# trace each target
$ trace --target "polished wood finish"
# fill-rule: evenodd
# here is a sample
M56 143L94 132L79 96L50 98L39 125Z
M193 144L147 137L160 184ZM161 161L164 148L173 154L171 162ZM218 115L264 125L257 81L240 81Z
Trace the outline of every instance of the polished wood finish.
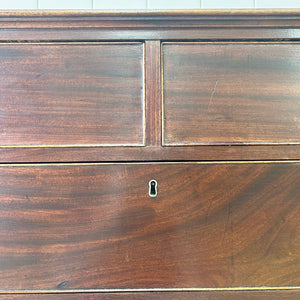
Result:
M191 161L206 160L212 161L219 160L281 160L293 160L300 159L300 145L287 145L281 146L277 145L261 146L240 146L236 145L232 146L206 146L185 146L159 147L155 146L139 147L66 147L60 148L54 147L48 148L42 147L24 148L20 147L16 148L0 148L0 161L5 163L22 162L75 162L81 161L94 162L101 161L105 162L116 161L177 161L187 160Z
M2 102L1 118L0 163L15 162L138 161L185 160L237 160L300 159L299 146L291 147L277 143L298 143L298 101L291 101L290 94L297 88L291 84L297 82L297 64L291 56L299 46L295 43L300 37L300 12L296 10L284 11L248 11L243 10L230 12L218 11L160 12L143 12L139 14L122 12L50 12L38 11L0 12L0 48L6 53L1 57L0 68L2 74L2 95L6 96ZM275 81L282 75L285 84L272 88L272 95L280 98L273 109L268 105L263 106L262 117L275 111L276 126L271 135L267 134L273 128L272 115L268 121L266 131L260 132L261 144L275 142L276 146L253 146L253 142L257 143L258 136L252 136L252 147L211 147L205 142L206 146L165 149L162 144L162 136L161 73L161 56L160 45L162 41L178 40L215 42L228 39L238 42L248 40L249 46L265 48L265 41L278 44L271 46L278 55L282 54L277 64L281 72L270 72ZM70 72L60 74L59 70L41 75L43 69L54 66L47 62L52 57L62 68L67 60L73 62L68 67ZM102 89L104 98L98 98L101 87L99 78L111 79L115 90ZM99 65L105 66L106 58L98 55L104 49L115 49L107 54L113 61L110 67L101 69ZM272 70L273 60L264 54L266 70ZM32 70L21 72L19 66L27 67L30 57ZM107 102L110 118L103 107L94 107L100 103ZM43 94L38 98L42 103L33 102L35 98L29 97L28 91L33 95ZM218 84L213 100L213 105L223 84ZM15 80L9 89L3 83L11 79ZM66 85L63 94L57 90L64 81ZM95 76L90 80L86 74L94 70ZM38 56L47 59L40 66ZM268 72L258 71L268 80ZM237 72L245 65L241 59ZM55 78L63 75L68 76L61 81ZM279 103L282 107L283 114L278 114ZM59 112L52 109L54 105L59 105ZM134 84L130 77L135 69ZM70 105L63 104L62 98L68 100ZM13 110L9 111L6 104L12 104ZM78 110L82 111L85 116L77 116ZM22 110L15 111L15 102ZM63 55L64 59L59 61L58 55ZM245 95L248 87L240 92ZM85 60L89 64L82 64L81 59ZM117 40L117 45L108 45ZM7 73L8 62L11 72ZM114 98L112 102L104 99ZM287 53L279 49L288 49ZM130 147L144 145L148 147ZM100 40L108 46L101 45ZM18 51L17 57L12 56ZM262 43L256 46L254 42ZM76 89L72 84L74 79ZM143 83L142 72L145 76ZM129 93L122 93L124 89ZM145 42L144 47L140 42ZM284 76L290 79L290 83ZM280 94L276 94L279 88Z
M116 293L97 293L75 294L53 294L23 295L10 295L0 296L0 299L7 300L11 299L38 300L52 300L56 299L69 300L105 300L134 299L132 300L143 299L150 300L154 299L171 300L175 299L182 300L235 300L239 299L248 300L298 300L300 295L299 290L291 291L284 291L273 291L246 291L206 292L156 292Z
M299 286L300 226L300 163L232 163L93 164L4 165L0 167L1 232L0 279L2 290L31 289L135 288L216 287ZM148 196L148 182L151 178L158 181L158 195L155 199Z
M161 112L162 108L161 97L161 91L160 87L161 83L161 45L160 41L146 41L146 55L145 53L146 61L146 97L147 101L146 116L146 132L147 140L146 142L147 146L153 146L160 147L162 142L161 131L161 119L162 117Z
M163 27L159 30L156 28L143 28L143 26L135 27L128 29L124 24L124 28L121 27L116 30L112 28L93 28L93 30L85 28L61 28L58 32L56 22L54 27L40 29L30 28L21 28L17 30L13 28L6 29L5 27L0 32L0 42L9 40L16 41L63 41L61 42L78 40L91 41L117 41L140 40L196 40L200 39L204 40L249 39L253 40L284 39L298 39L300 35L300 30L299 25L295 26L274 28L264 27L258 29L254 27L245 27L241 26L221 28L211 27L194 29L194 25L190 28L185 28L177 27L168 29ZM297 20L296 24L300 24ZM2 28L0 21L0 29ZM151 22L155 23L155 20Z
M300 58L300 44L280 43L233 43L179 43L163 44L164 125L163 130L165 145L199 145L208 144L212 145L253 144L300 144L300 72L299 64Z
M82 40L86 41L105 40L171 40L212 39L256 39L260 40L269 39L296 39L300 37L299 18L300 10L293 9L291 10L244 10L218 11L214 10L164 11L124 12L86 12L74 11L70 12L60 11L5 11L0 11L0 41L15 40L31 41L44 40L67 41Z
M269 299L298 299L300 295L300 235L299 202L300 196L299 71L300 10L250 11L212 11L132 12L0 11L0 163L0 299ZM153 198L148 195L148 182L153 179L158 180L158 196Z
M295 9L252 10L243 10L183 10L167 11L149 10L130 11L103 11L100 13L96 11L80 11L47 10L1 11L0 18L2 28L31 28L29 29L40 28L62 27L69 28L81 28L91 26L102 28L144 28L157 28L158 24L167 28L214 27L256 27L259 25L262 27L271 27L286 28L293 27L297 28L299 24L299 10Z
M36 300L74 300L108 300L131 299L135 300L140 299L152 300L154 299L171 300L175 299L182 300L192 300L196 299L201 300L236 300L240 299L247 300L298 300L300 295L300 291L298 290L285 291L279 290L272 291L221 291L199 292L143 292L103 293L91 293L79 294L75 293L69 294L32 294L28 295L24 294L18 295L12 295L8 294L0 296L0 299L7 300L13 299Z
M0 44L0 92L1 96L0 109L0 146L23 146L108 145L144 145L144 111L143 44L139 43L66 43L36 43L34 44Z

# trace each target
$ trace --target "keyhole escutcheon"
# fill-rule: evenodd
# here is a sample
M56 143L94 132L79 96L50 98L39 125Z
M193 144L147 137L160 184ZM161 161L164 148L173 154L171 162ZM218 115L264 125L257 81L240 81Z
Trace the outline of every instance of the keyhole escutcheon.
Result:
M155 197L157 196L157 192L158 188L157 187L157 181L153 179L149 181L149 196L151 197Z

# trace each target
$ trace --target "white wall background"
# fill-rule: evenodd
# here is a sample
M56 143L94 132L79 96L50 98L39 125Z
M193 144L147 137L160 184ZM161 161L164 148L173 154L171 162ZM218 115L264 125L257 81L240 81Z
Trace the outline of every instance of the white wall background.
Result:
M99 10L108 9L173 9L212 9L245 8L300 8L300 0L0 0L0 9L101 9Z

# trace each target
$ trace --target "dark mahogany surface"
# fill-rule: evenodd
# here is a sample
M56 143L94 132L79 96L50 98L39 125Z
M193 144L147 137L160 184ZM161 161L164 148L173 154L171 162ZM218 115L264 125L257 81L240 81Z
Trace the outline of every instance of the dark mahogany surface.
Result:
M0 281L2 290L34 289L131 288L159 287L163 288L182 287L299 286L300 230L300 165L296 163L209 163L115 164L61 164L17 166L0 166L0 220ZM158 181L158 195L155 199L148 196L148 183L152 178Z
M144 145L144 85L143 70L144 66L143 51L143 44L139 43L128 44L124 43L48 43L36 44L0 44L0 146L31 146L96 145L117 144L128 145Z
M0 12L1 70L2 74L1 105L0 162L146 161L185 160L237 160L300 159L299 145L291 147L281 144L298 143L299 137L298 73L297 62L300 19L298 10L254 11L211 11L146 12L113 12L101 13L97 12L7 11ZM204 46L209 50L199 53L197 45L195 53L188 59L197 62L199 57L204 57L212 64L202 72L203 76L197 82L197 76L183 78L177 85L187 92L191 84L208 84L201 94L205 109L209 105L210 112L199 112L198 101L192 108L187 100L189 93L182 95L185 108L174 114L168 105L163 109L161 102L161 74L162 70L160 44L165 41L217 43ZM249 84L232 89L233 96L222 80L217 82L213 75L220 71L214 63L224 60L223 79L233 80L237 83L248 80ZM242 45L236 45L228 53L222 52L220 42L227 40L246 43ZM167 120L173 113L173 124L168 132L162 132L162 109ZM206 144L206 146L176 147L168 150L161 146L162 142L173 146L189 143ZM208 144L221 144L252 144L251 147L209 147ZM242 106L233 106L240 97L248 97ZM175 127L185 130L188 123L188 133L182 131L180 137L176 137ZM170 47L170 62L176 45L163 46ZM224 104L218 103L222 86ZM202 128L203 141L195 127ZM253 76L257 84L254 89L250 80ZM257 94L263 95L263 102L258 102ZM254 146L253 143L266 144L270 146ZM245 61L247 52L252 58ZM110 45L114 40L119 45ZM168 69L163 72L168 78ZM145 141L146 148L130 146L143 146ZM216 59L210 54L215 51ZM172 96L171 102L177 100ZM182 71L178 64L178 72ZM145 104L143 98L145 92Z
M0 234L0 299L91 299L300 299L300 224L299 65L300 10L167 11L124 12L39 11L0 11L0 163ZM158 196L152 199L148 194L148 182L153 179L158 180ZM182 287L188 290L165 290ZM79 162L96 162L87 165Z
M285 160L295 160L300 159L300 145L290 145L278 146L280 145L256 146L252 145L250 146L232 145L224 146L206 146L180 146L164 147L158 146L136 147L50 147L52 148L42 147L24 148L20 147L16 148L0 148L0 156L1 162L72 162L85 161L92 162L103 161L107 162L116 161L178 161L187 160L191 161L206 160L213 161L220 160L224 161L233 160L276 160L280 159Z
M86 40L144 40L160 40L223 39L296 39L300 37L299 20L300 10L295 9L285 10L246 10L187 10L167 11L111 12L76 11L44 11L40 10L34 11L0 11L0 20L0 41L15 40L58 40L63 41Z
M280 43L246 43L179 43L163 45L164 125L163 130L165 145L230 144L287 144L300 143L300 64L300 44Z

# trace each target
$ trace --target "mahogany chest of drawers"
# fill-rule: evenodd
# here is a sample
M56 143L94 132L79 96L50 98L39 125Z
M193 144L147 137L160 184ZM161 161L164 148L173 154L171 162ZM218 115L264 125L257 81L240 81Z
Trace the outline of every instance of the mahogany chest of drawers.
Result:
M106 12L0 12L0 299L300 299L300 10L288 11L254 11Z

